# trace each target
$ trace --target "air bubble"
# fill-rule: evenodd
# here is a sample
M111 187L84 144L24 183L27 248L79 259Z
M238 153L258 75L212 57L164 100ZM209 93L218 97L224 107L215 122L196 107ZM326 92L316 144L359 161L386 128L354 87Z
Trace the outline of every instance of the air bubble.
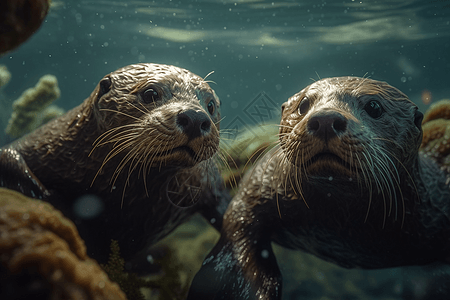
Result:
M73 209L76 215L81 218L84 219L90 219L96 217L103 211L104 207L104 205L100 198L94 195L84 195L76 200L74 204Z
M154 260L152 256L152 255L148 255L147 257L147 261L151 264L155 263L154 262Z

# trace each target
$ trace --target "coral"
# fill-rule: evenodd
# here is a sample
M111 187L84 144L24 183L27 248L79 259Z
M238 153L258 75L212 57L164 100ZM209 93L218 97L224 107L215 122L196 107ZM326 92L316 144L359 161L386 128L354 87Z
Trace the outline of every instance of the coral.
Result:
M2 65L0 65L0 88L6 85L9 81L11 77L11 73L9 71L6 66Z
M65 110L55 105L50 105L50 106L46 108L42 114L42 115L38 122L40 124L44 124L48 122L53 119L63 115L65 112Z
M443 99L430 106L429 108L424 115L424 117L422 123L423 124L427 123L433 120L440 119L450 119L450 99Z
M83 241L79 235L74 224L48 203L26 197L19 193L0 187L0 266L2 278L13 278L18 279L29 278L32 273L34 278L39 277L40 282L45 282L48 287L49 299L127 299L116 283L111 282L96 261L89 258L86 253L86 249ZM21 287L23 281L16 285ZM13 291L18 293L23 291Z
M450 100L445 99L436 103L429 108L425 114L422 125L423 133L423 138L421 146L421 151L426 155L432 157L450 173Z
M52 75L44 75L39 81L35 87L25 90L18 99L13 102L13 112L7 126L5 132L11 136L17 138L31 131L41 125L46 120L48 120L48 113L55 115L55 109L53 108L48 109L48 106L56 99L60 96L60 92L56 77ZM56 113L56 115L60 115L61 111Z

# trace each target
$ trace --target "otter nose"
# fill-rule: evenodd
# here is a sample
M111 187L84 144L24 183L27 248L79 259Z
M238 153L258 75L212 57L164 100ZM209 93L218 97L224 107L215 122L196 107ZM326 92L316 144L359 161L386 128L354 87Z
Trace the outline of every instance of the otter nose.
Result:
M190 109L185 111L178 114L177 117L177 123L182 129L189 138L192 139L196 137L201 136L209 132L211 125L211 121L207 115L201 110L196 110Z
M336 136L345 132L347 127L347 119L343 115L338 112L332 111L327 111L323 112L318 112L308 120L307 127L310 133L325 141L329 140Z

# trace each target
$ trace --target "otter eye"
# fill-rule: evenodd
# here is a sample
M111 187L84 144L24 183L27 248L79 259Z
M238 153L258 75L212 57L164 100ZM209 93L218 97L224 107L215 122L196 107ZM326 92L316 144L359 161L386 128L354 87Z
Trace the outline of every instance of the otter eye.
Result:
M364 110L373 118L376 119L380 118L384 111L379 101L375 100L371 100L364 106Z
M142 98L143 102L147 104L150 103L157 101L160 99L160 96L157 91L152 88L145 90L142 95Z
M207 105L208 113L209 111L210 115L213 115L216 109L216 106L214 101L212 100L210 100Z
M301 101L299 106L298 109L298 113L301 115L305 114L309 109L310 105L310 101L308 97L305 96Z

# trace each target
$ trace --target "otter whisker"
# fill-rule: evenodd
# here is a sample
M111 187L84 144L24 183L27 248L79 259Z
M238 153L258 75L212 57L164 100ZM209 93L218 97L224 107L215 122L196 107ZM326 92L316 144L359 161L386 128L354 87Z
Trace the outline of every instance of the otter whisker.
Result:
M381 168L380 173L384 173L383 177L390 179L385 181L385 187L389 192L391 200L393 199L395 203L395 220L397 220L398 212L398 207L397 194L396 190L399 191L401 197L400 198L402 202L402 207L404 207L404 203L403 194L401 191L400 181L401 181L397 168L390 156L398 160L393 153L386 149L380 149L372 146L374 153L375 151L374 157L376 157L380 163ZM405 212L403 208L402 217L402 227L403 225ZM393 167L388 168L390 164ZM388 153L391 155L387 155ZM394 188L397 187L397 189Z
M319 81L321 78L316 70L315 72L318 78Z
M116 167L116 170L113 176L115 177L114 181L111 186L114 186L119 176L123 169L130 161L131 159L131 163L129 164L128 173L127 177L125 181L122 193L121 204L121 210L123 207L126 189L130 184L129 178L130 178L132 172L131 168L136 158L136 153L138 153L139 152L135 149L139 147L137 145L134 149L127 154L128 158L122 160L120 164L123 166L119 167L119 171Z
M140 122L142 120L138 118L129 114L122 112L122 111L110 109L103 108L99 110L104 111L108 111L124 115L135 120Z
M203 78L203 81L205 81L207 77L208 77L214 73L215 71L214 70L210 72Z
M129 182L129 179L132 172L134 172L138 165L142 160L143 154L144 156L143 149L143 144L146 142L144 141L139 142L141 143L136 144L133 150L133 159L132 159L130 164L129 164L127 180L125 181ZM138 170L138 178L139 180L139 175L140 173ZM141 165L140 169L142 167L142 163Z
M167 157L168 156L172 153L173 149L172 147L168 147L170 143L172 143L174 139L173 136L171 140L166 140L164 144L163 148L167 150L163 150L164 155L163 156L163 157ZM165 160L161 160L159 164L159 167L158 171L160 172L162 169L164 163L165 165L167 161ZM158 149L158 151L157 154L159 151Z
M136 151L135 146L128 152L127 153L121 160L113 173L110 183L112 185L111 189L112 191L113 186L115 186L116 181L118 178L123 169L129 161L133 158ZM125 186L127 185L127 181L125 181Z
M112 136L109 140L95 146L99 147L110 143L114 143L115 144L121 141L134 138L138 135L137 134L134 130L125 131L123 135L119 134Z
M377 184L378 190L382 192L384 199L384 191L386 190L389 194L389 199L390 201L389 206L389 210L386 216L390 216L392 208L392 195L389 186L386 181L386 177L385 172L386 172L385 165L381 160L381 158L376 155L377 153L378 152L369 145L368 146L373 150L374 154L375 155L368 155L368 156L371 160L371 165L373 166L372 173L373 176ZM377 170L380 177L380 179L375 172ZM376 160L377 164L373 160L374 157L377 161Z
M415 190L417 196L418 194L419 196L417 188L413 179L410 173L404 165L393 153L388 150L384 150L387 152L391 155L391 157L395 159L404 170L406 173ZM398 173L397 168L395 168L397 175L398 182L397 183L398 189L401 195L402 205L403 210L402 225L403 226L406 211L405 210L405 203L400 185L400 176ZM391 159L391 164L394 165L394 164Z
M167 156L168 156L173 153L174 149L175 148L168 146L171 145L175 141L175 137L173 135L170 139L166 140L166 142L164 146L166 149L164 158L166 159L164 160L162 160L160 164L160 172L163 164L164 162L164 165L167 165Z
M370 168L368 168L368 169L372 175L372 178L375 182L377 189L378 193L382 192L381 193L383 199L384 213L383 220L383 224L382 228L386 227L385 226L386 219L387 215L387 206L385 194L379 179L377 175L376 177L375 171L375 167L373 163L372 157L364 152L361 154L365 157L365 161L370 164Z
M221 134L231 134L236 135L236 130L232 129L222 129L218 132ZM221 138L223 138L222 135Z
M400 143L394 140L385 138L378 137L374 137L376 138L373 138L373 140L379 140L389 142L395 145L399 148L401 148L401 147Z
M276 193L275 197L276 195L276 198L277 208L280 219L282 219L282 218L279 202L279 193Z
M151 151L149 151L152 147L153 146L151 142L146 148L144 151L145 155L143 155L142 159L141 168L143 176L144 185L145 193L146 191L146 196L149 197L148 189L147 186L147 174L149 171L149 166L148 164L150 160L149 161L149 156L152 154Z
M230 154L224 149L220 149L216 156L220 162L225 166L225 168L229 173L231 178L230 183L230 185L232 189L237 188L238 184L236 180L236 178L232 171L232 169L229 163L228 164L227 155L231 160L237 170L238 168L236 163ZM225 155L221 153L225 151Z
M294 164L289 163L289 170L294 169L294 171L289 173L288 172L289 176L287 176L286 180L286 182L288 178L291 185L291 187L295 194L297 194L297 190L301 191L301 177L299 177L299 173L303 170L297 166L299 166L298 158L300 157L297 154L294 160L294 154L291 150L287 156L286 154L285 162L294 161ZM300 144L299 141L294 141L291 147L296 149L300 149L299 148L298 144ZM292 173L294 173L295 178L292 181ZM287 183L285 183L285 186L287 186Z
M364 223L365 222L367 222L368 217L372 201L372 183L368 176L367 171L368 166L367 165L362 163L358 153L355 153L355 156L358 161L359 165L361 166L361 170L363 177L365 183L369 190L369 196L368 207L365 219Z
M144 166L145 168L145 163L148 159L148 155L152 154L151 148L152 149L154 144L156 143L157 139L161 134L160 134L155 138L151 138L150 142L146 139L142 141L143 142L139 144L141 147L141 152L142 150L141 159L142 163L140 168L138 174L142 172L144 177L146 174L147 170L143 170ZM154 132L158 131L155 129L150 130L150 131L145 133L146 136L151 136ZM146 145L145 147L142 145ZM145 183L145 178L144 181Z
M301 189L302 178L303 177L299 176L302 171L301 166L302 168L304 164L300 164L301 168L300 166L299 168L299 156L297 155L295 159L295 163L289 166L289 169L294 169L293 174L294 172L294 180L295 184L292 183L292 178L291 174L293 173L288 173L290 174L289 178L293 191L294 189L295 194L297 194L297 189L301 194L302 187ZM301 154L303 157L303 150L302 148ZM299 144L299 142L295 142L298 144ZM303 173L306 175L306 172ZM293 147L297 147L296 145Z
M158 143L159 144L155 145L156 147L157 148L153 148L153 143L158 140L161 135L160 133L158 136L154 138L151 142L151 145L154 150L150 158L150 159L147 160L146 164L146 168L148 169L152 167L156 158L158 153L159 153L159 149L163 146L162 145Z
M252 161L257 161L266 153L269 151L270 151L271 146L270 148L271 143L267 146L263 145L258 148L255 150L254 151L250 157L249 157L244 165L243 172L246 170L248 165L252 163ZM276 140L274 143L273 141L273 145L276 146L278 142ZM253 160L254 156L259 152L258 156ZM264 149L263 151L259 151L262 149Z
M127 99L126 103L127 103L134 108L140 112L144 115L149 113L150 111L140 102L139 102L141 106L145 109L145 111L141 109L129 101Z
M143 145L145 141L141 141L139 144L135 145L134 149L130 152L131 156L127 159L128 160L123 162L123 167L127 164L129 165L127 178L126 178L123 191L121 204L121 208L123 207L123 203L126 189L126 187L130 185L130 178L131 174L135 171L138 165L141 161L143 155L144 155L142 151L142 145ZM146 193L148 197L148 193L146 189ZM144 183L145 188L146 188L146 184ZM138 173L138 178L139 176L139 171ZM119 176L117 173L117 177Z
M394 189L394 191L392 191L392 186L393 188L394 184L392 180L392 177L394 177L394 181L396 176L389 176L389 173L393 174L387 164L389 162L391 163L395 171L396 171L395 165L393 165L391 160L382 152L384 151L380 151L377 153L381 155L375 156L380 163L381 170L380 171L385 181L385 185L389 192L390 197L391 201L391 205L392 207L392 197L394 197L395 204L396 210L397 208L397 196ZM385 179L389 179L390 184L387 183L389 182ZM389 215L391 214L391 207L390 208ZM397 215L397 210L396 212L396 217ZM384 158L384 161L381 159ZM400 180L396 180L397 182ZM398 172L397 175L398 177Z
M111 136L113 137L117 136L121 136L123 132L131 132L135 131L135 127L139 127L139 125L137 124L126 124L128 125L124 125L113 128L100 135L93 143L93 147L88 155L89 156L91 156L94 150L99 147L109 143L109 142L102 143L102 141L112 134L116 131L120 130L127 127L133 127L129 129L124 131L121 131L115 135Z
M146 183L146 175L147 171L146 164L148 160L149 155L153 154L152 153L151 149L152 149L154 141L153 139L152 139L149 144L147 140L145 140L145 146L142 147L142 153L140 157L141 162L142 162L138 172L138 174L142 173L144 183Z
M96 179L108 161L110 160L125 149L131 146L134 139L135 138L131 139L126 139L122 142L117 145L114 145L114 146L106 156L103 161L101 165L95 175L92 181L90 186L92 187L93 184ZM137 134L136 137L138 136Z
M259 190L261 190L263 185L266 184L271 187L270 193L273 193L274 188L273 183L274 185L274 181L270 182L266 182L267 180L264 176L268 171L270 169L268 169L273 158L278 156L278 155L282 149L280 148L276 148L278 149L275 149L274 153L272 153L262 169L262 174L261 172L262 178L262 184L259 188ZM256 170L255 168L252 168L250 172L251 176L250 176L251 178ZM275 172L277 167L276 166L274 171Z
M223 117L216 122L213 122L214 125L220 124L220 122L224 120L225 118L226 120L226 116L221 116Z
M102 167L112 158L124 150L124 149L129 148L133 149L133 146L140 136L138 134L134 135L134 136L130 134L130 135L123 139L116 142L111 150L105 158Z
M133 123L130 124L122 125L114 127L108 130L100 135L95 140L92 144L93 145L98 144L100 139L100 141L104 139L111 134L116 131L123 129L127 127L135 127L139 126L139 124Z

